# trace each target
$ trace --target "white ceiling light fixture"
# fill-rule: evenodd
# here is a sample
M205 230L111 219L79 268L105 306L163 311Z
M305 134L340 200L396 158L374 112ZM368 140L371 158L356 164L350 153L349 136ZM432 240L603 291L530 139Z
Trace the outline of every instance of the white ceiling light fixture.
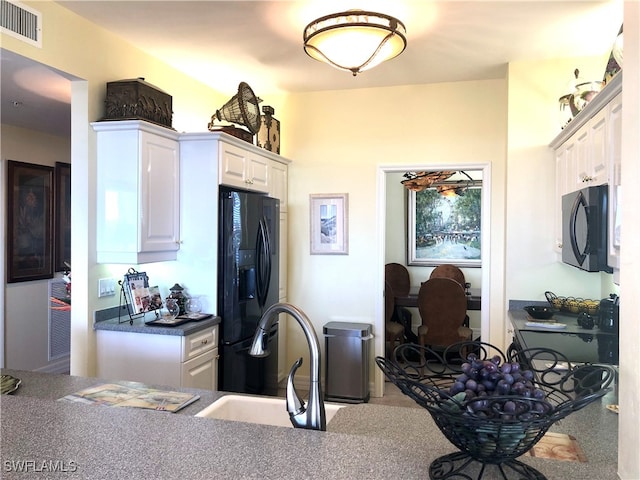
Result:
M402 53L406 47L406 28L402 22L391 16L373 12L358 10L352 10L321 17L308 24L305 28L303 34L305 52L311 57L319 61L327 63L341 70L350 71L354 76L383 62L394 58Z

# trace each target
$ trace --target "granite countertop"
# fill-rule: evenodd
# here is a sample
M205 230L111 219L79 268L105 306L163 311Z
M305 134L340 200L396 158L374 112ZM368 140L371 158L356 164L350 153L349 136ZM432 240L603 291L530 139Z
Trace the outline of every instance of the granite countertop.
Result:
M105 310L95 312L94 330L102 330L134 333L138 333L162 335L185 336L195 333L206 328L215 326L221 322L221 318L215 315L207 319L196 321L192 321L175 326L148 325L144 322L153 320L152 314L134 319L130 322L126 310L121 315L122 319L118 317L118 311L120 307L113 307Z
M457 450L444 437L425 410L369 404L349 405L339 410L324 432L266 426L196 417L191 416L224 393L189 389L177 389L200 393L201 399L177 414L126 408L109 408L53 401L62 396L103 381L98 379L7 370L2 371L23 379L23 384L14 394L2 397L1 440L3 479L26 478L25 474L16 472L22 464L34 474L36 468L59 468L55 473L48 471L42 478L112 479L116 478L161 479L181 478L276 479L427 478L430 463L438 457ZM617 416L603 407L611 400L605 397L553 426L551 430L575 436L589 463L553 460L523 456L520 460L536 468L550 480L572 478L607 480L616 478L617 448ZM498 478L491 469L486 479Z
M543 347L555 350L563 354L573 363L602 363L616 366L619 362L619 339L617 334L601 330L596 326L591 329L582 328L577 322L578 314L572 314L557 312L547 321L564 325L564 328L546 328L542 326L535 326L527 325L528 321L541 322L544 326L544 321L532 319L527 312L521 308L511 308L508 312L509 319L515 330L514 334L522 348L532 348Z
M591 329L582 328L578 323L578 315L569 313L557 312L549 319L546 322L561 323L567 326L559 331L567 333L592 334L598 334L606 336L616 336L612 332L601 330L596 326ZM521 330L525 329L535 331L550 331L554 329L534 326L527 326L526 323L530 321L544 324L545 320L533 319L524 309L510 309L508 313L512 324L517 328Z

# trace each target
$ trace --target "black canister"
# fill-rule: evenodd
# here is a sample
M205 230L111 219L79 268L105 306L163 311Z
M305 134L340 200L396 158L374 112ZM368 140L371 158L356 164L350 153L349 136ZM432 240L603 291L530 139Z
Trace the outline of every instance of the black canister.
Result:
M618 333L619 313L619 297L615 294L610 294L609 298L602 299L599 306L599 318L598 327L603 331Z
M590 315L585 312L581 312L578 317L577 322L580 327L584 329L593 329L593 328L595 324L594 320L591 315Z

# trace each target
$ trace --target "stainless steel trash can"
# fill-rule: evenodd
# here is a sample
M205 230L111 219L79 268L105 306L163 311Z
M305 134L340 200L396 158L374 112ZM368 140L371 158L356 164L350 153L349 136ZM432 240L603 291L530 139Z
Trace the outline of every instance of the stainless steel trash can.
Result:
M359 403L368 402L370 396L369 391L369 372L371 341L373 337L371 324L344 322L328 322L323 329L325 337L325 400L330 400L351 403Z

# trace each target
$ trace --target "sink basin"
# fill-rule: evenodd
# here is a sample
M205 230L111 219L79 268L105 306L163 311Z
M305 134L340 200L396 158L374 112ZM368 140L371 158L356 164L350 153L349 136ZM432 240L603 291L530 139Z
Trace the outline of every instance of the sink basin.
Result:
M239 395L227 395L222 397L195 415L197 417L202 417L245 422L293 428L286 407L284 398L274 397L266 397ZM338 410L344 406L339 404L325 403L325 407L326 423L328 424Z

